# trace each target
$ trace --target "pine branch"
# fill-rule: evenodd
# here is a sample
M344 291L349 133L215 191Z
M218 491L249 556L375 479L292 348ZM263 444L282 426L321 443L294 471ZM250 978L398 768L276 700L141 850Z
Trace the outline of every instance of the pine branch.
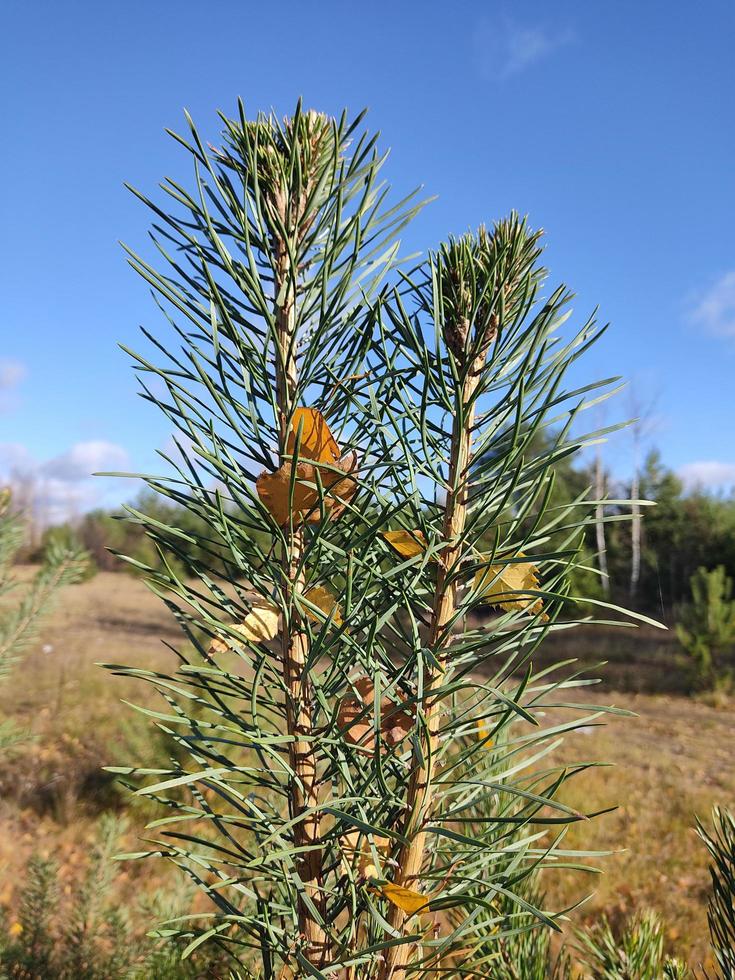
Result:
M705 845L711 858L710 871L712 890L708 903L707 915L711 942L719 970L720 980L727 980L735 974L735 819L728 810L715 807L712 815L713 831L708 831L698 819L697 824L697 833Z
M0 676L8 672L20 652L36 637L41 618L47 614L59 589L80 580L86 571L88 560L87 554L79 549L68 549L59 545L53 545L45 553L43 566L36 576L32 584L25 592L20 602L6 614L0 623ZM9 524L5 518L0 518L4 522L0 527L0 538L3 542L4 561L7 565L15 551L15 544L18 540L17 521Z

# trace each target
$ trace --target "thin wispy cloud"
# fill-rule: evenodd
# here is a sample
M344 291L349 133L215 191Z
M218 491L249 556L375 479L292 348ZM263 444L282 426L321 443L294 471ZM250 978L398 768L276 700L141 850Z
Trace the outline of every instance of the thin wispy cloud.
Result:
M506 79L519 74L535 66L575 40L574 31L568 27L561 28L539 24L521 24L507 17L498 17L481 21L475 33L475 51L481 76L487 79Z
M128 454L120 445L103 440L92 440L74 444L64 452L48 460L37 460L22 443L0 443L0 485L10 485L19 506L30 512L38 523L45 526L75 518L84 512L102 504L111 488L110 481L92 478L94 471L125 469L128 465Z
M694 297L690 305L689 319L694 325L715 336L735 338L735 269L725 273L712 283L711 286Z
M26 376L26 366L18 360L7 358L0 358L0 413L7 412L16 407L18 399L16 390Z
M730 462L712 461L699 461L686 464L679 468L678 474L687 489L730 491L735 487L735 464Z
M0 358L0 391L7 391L15 388L24 378L26 374L26 369L24 364L18 360L5 358Z
M128 455L123 448L113 443L101 440L76 443L67 451L43 464L42 469L44 475L70 483L88 479L96 471L123 469L128 463Z

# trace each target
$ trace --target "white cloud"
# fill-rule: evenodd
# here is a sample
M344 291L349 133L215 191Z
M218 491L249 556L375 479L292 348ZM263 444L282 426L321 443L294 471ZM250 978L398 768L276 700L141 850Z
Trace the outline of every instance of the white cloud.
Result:
M44 463L41 468L43 475L65 482L77 482L90 477L94 472L124 468L128 462L128 455L122 447L112 443L101 440L77 443L64 453Z
M15 408L18 400L16 390L26 375L26 369L24 364L18 360L7 358L0 358L0 412L8 412Z
M25 446L19 443L2 443L0 446L0 478L4 477L7 478L11 472L20 472L25 473L34 467L35 463L33 459Z
M91 478L94 471L124 469L128 464L128 453L119 445L101 439L73 444L68 450L49 460L37 461L22 444L12 443L0 444L0 484L9 483L19 504L33 513L37 522L43 525L58 523L74 518L102 503L111 486L107 480Z
M717 336L735 337L735 269L725 273L713 283L708 289L703 291L696 297L690 313L690 320L696 325L701 327L707 332Z
M718 461L699 461L682 465L677 473L687 489L723 490L727 491L735 487L735 463L729 463Z
M24 364L18 360L6 358L0 358L0 391L6 391L15 388L23 380L26 375L26 369Z
M574 32L569 28L558 29L536 24L526 26L507 18L484 19L476 30L474 41L481 74L487 79L508 78L522 72L575 40Z

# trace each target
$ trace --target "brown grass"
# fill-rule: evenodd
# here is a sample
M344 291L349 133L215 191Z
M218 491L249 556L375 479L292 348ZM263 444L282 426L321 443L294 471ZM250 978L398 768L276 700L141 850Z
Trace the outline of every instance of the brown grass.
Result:
M147 667L173 667L173 657L161 641L178 642L180 633L163 606L139 581L123 574L99 573L92 581L68 589L20 668L0 688L0 717L10 717L35 737L19 748L0 774L0 904L11 904L24 864L34 850L55 856L62 866L73 866L91 840L99 811L125 805L123 796L100 771L102 765L138 759L150 736L147 722L119 703L121 698L145 703L151 696L144 685L112 676L94 665L98 661L129 663ZM562 908L594 890L594 895L574 917L576 922L594 922L604 910L615 919L643 905L657 909L666 920L669 940L694 966L707 957L705 904L708 882L706 854L692 831L695 813L706 819L714 802L735 808L735 779L731 747L735 728L731 713L688 698L669 695L599 692L594 699L634 710L638 718L613 718L606 727L597 727L569 736L563 748L564 760L599 759L615 764L612 768L594 768L568 790L567 800L586 812L618 804L616 812L574 826L567 839L568 846L618 851L602 861L602 877L548 872L543 883L550 903ZM677 688L677 663L668 639L659 634L650 640L661 659L662 685L668 691ZM635 667L607 637L604 642L615 654L614 679L636 678ZM123 892L142 881L140 866L130 866L120 879ZM144 817L133 809L130 822L141 833ZM148 885L160 884L150 865L143 874ZM650 663L644 669L646 691L654 684ZM124 848L138 849L132 832Z
M572 875L548 873L546 883L549 895L562 908L594 890L592 897L575 916L576 922L593 923L605 912L615 923L642 906L656 909L665 921L668 947L695 965L708 959L706 905L709 883L706 853L694 832L695 814L707 821L713 804L735 805L735 774L732 763L733 720L731 713L689 699L646 695L611 695L608 701L637 712L637 718L612 718L605 727L573 734L562 750L566 760L597 759L613 762L612 767L591 770L566 792L566 801L588 813L617 803L616 811L575 825L566 839L567 846L615 851L598 863L604 872L585 881Z

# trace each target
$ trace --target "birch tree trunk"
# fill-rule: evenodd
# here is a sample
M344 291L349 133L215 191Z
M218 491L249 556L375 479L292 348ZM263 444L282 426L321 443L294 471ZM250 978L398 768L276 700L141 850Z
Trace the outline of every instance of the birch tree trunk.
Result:
M631 561L630 584L630 595L631 601L635 600L637 596L640 574L641 526L641 519L640 506L638 502L640 495L640 433L637 426L634 429L634 470L631 488Z
M605 477L602 466L601 453L599 447L596 454L595 471L595 493L597 502L595 513L595 521L596 541L598 560L602 590L605 597L608 598L610 594L610 584L607 561L606 543L604 519L604 504L603 499L605 491Z

